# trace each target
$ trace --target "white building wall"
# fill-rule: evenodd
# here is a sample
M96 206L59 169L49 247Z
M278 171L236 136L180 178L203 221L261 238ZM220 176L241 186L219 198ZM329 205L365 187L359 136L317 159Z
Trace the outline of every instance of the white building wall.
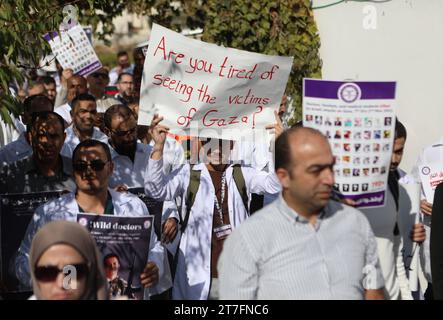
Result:
M443 136L443 0L394 0L384 3L346 2L327 8L314 10L314 16L319 29L321 40L320 54L323 61L323 79L386 80L394 80L398 82L397 91L398 105L397 114L408 130L408 139L402 166L406 171L410 170L422 148ZM368 29L363 26L371 25L370 13L375 11L376 29ZM337 0L313 0L313 7L335 2Z

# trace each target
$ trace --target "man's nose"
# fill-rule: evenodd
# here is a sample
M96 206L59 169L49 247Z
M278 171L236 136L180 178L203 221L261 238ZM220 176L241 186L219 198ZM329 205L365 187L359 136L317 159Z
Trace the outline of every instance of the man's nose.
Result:
M331 186L334 184L335 180L334 175L333 168L328 168L324 170L323 181L324 184Z

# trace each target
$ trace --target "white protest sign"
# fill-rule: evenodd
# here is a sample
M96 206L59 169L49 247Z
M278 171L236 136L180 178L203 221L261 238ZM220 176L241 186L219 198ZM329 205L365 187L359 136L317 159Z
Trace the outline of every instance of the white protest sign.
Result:
M293 61L292 57L271 56L223 47L188 38L154 23L152 30L149 47L146 56L140 94L139 124L149 125L155 112L166 119L161 123L171 128L171 133L182 135L198 135L204 137L222 137L236 140L241 138L242 130L259 130L275 122L274 110L277 110L284 92Z
M100 69L102 65L97 56L86 33L82 27L78 24L67 30L61 31L60 35L57 33L53 33L52 39L49 33L44 35L44 39L50 44L53 53L56 57L63 69L69 68L73 70L74 74L86 76L98 69Z
M373 207L384 206L386 197L386 190L392 152L395 126L396 82L360 81L352 82L311 79L304 79L303 110L303 126L319 129L329 140L335 160L334 170L335 178L335 188L341 197L353 200L357 207Z
M428 163L419 167L419 172L422 183L423 189L426 197L426 201L433 204L434 194L435 190L438 185L443 182L443 165L439 163Z

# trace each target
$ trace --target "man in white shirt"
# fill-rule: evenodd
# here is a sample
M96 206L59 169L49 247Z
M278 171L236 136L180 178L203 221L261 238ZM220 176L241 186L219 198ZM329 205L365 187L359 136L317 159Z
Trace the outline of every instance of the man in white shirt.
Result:
M114 164L114 172L110 180L110 186L113 188L124 185L125 188L144 188L144 182L146 178L146 171L152 146L137 142L137 123L135 114L127 106L121 105L114 105L106 111L104 117L105 131L109 138L109 143L112 148L111 153ZM178 222L177 209L174 201L165 201L163 204L163 209L156 212L150 213L155 215L155 230L159 240L163 231L163 239L167 244L173 240L177 230L175 222L169 219L176 219ZM166 175L184 164L184 156L182 148L176 155L169 154L164 163L163 169ZM156 207L162 206L160 201Z
M72 101L72 110L70 111L73 122L70 127L66 129L66 139L61 154L71 159L73 151L80 142L89 139L95 139L107 143L107 136L94 126L97 114L96 101L94 97L86 92L75 97Z
M420 208L422 215L423 223L426 233L426 239L421 247L420 253L421 255L421 262L426 279L428 282L428 287L425 293L425 300L433 300L432 287L431 260L430 259L430 247L431 225L433 204L427 201L422 187ZM440 163L443 161L443 138L424 148L420 154L415 165L411 171L411 175L417 182L422 183L419 171L420 166L427 164Z
M59 198L42 205L37 209L28 227L18 252L16 260L16 276L24 286L29 286L31 281L29 269L29 252L33 236L46 223L56 220L62 220L77 221L77 214L83 212L93 213L101 215L106 214L118 216L145 216L149 214L145 204L133 194L116 192L109 188L108 183L113 170L113 164L108 145L96 140L85 140L74 150L73 159L73 175L77 189L73 192L66 194ZM152 228L148 261L144 271L141 275L141 283L146 288L150 288L150 293L160 293L171 287L169 268L166 262L163 246L157 240Z
M319 131L311 128L292 128L282 133L275 143L275 170L283 189L282 193L276 201L260 210L236 229L226 241L218 264L220 275L220 299L383 299L383 279L378 261L376 244L374 236L366 218L357 210L334 201L330 199L334 180L333 168L334 160L328 141Z
M173 299L186 299L195 300L216 299L218 295L217 285L218 281L217 261L225 240L229 233L249 217L249 205L251 194L278 193L281 187L274 173L268 173L254 169L250 167L234 166L228 162L233 145L233 141L229 141L217 139L201 139L202 144L201 153L202 157L201 162L193 166L186 165L166 176L163 171L163 152L168 128L158 124L162 117L154 116L150 128L154 144L147 168L145 183L145 190L148 195L157 200L173 200L177 197L181 197L181 226L182 236L176 256L176 270L172 295ZM276 129L276 134L281 132L281 122L268 127ZM198 184L196 190L192 190L196 181Z
M17 161L26 158L32 154L32 148L29 143L25 132L20 134L18 139L12 142L0 149L0 167ZM25 125L29 125L31 121L33 113L48 111L53 111L53 106L51 101L44 95L34 95L26 98L23 104L24 108L24 112L22 116L22 120Z
M75 75L70 77L67 81L67 103L55 108L54 111L62 116L68 126L72 123L71 111L71 105L72 101L77 95L86 93L88 92L86 79L83 76Z

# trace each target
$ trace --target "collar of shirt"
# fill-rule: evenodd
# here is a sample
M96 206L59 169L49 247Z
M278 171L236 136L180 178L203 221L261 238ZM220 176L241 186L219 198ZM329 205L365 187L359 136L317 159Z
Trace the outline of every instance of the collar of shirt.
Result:
M36 165L32 155L25 159L24 167L24 171L26 174L35 173L41 175L41 173L39 169ZM61 170L60 170L53 176L45 177L48 179L53 179L58 180L60 177L65 176L69 176L69 172L66 172L64 156L63 158L60 154L59 156L60 161L61 159Z
M282 195L282 193L281 192L277 200L277 205L279 209L279 212L289 221L293 224L302 224L304 225L309 224L309 220L306 218L300 215L294 210L288 206ZM314 226L315 230L318 230L322 221L326 217L327 209L328 205L318 214L316 223Z
M149 156L151 152L151 147L142 143L137 142L136 147L136 153L134 154L146 154ZM127 156L119 154L112 146L111 141L112 140L108 139L108 145L110 146L111 156L112 160L113 160L118 157L127 157ZM135 161L135 156L134 159Z

